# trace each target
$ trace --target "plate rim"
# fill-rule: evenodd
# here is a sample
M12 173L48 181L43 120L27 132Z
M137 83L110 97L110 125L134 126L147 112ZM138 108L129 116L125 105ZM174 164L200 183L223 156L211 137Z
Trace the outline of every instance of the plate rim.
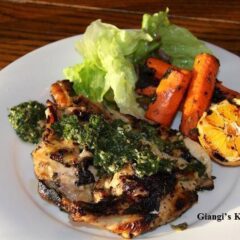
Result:
M31 56L33 54L38 54L38 51L40 51L44 48L52 45L57 44L61 42L70 40L71 39L77 38L82 36L84 34L79 34L77 35L76 35L65 38L52 42L40 47L33 50L29 52L22 56L10 63L6 66L0 70L0 78L2 73L10 69L19 61L20 61L28 56ZM214 44L207 42L205 43L209 44L211 47L211 45L218 49L223 50L228 54L230 54L240 59L240 57L237 55L229 51ZM3 80L2 78L1 81ZM1 93L1 88L0 91Z

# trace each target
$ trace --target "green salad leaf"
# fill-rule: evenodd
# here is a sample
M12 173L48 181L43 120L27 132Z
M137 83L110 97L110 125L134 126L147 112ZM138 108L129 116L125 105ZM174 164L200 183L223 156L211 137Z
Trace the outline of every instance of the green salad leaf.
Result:
M130 114L139 117L143 117L143 109L141 109L136 101L135 88L135 84L137 80L137 76L132 62L145 56L148 51L158 47L149 34L138 30L121 30L112 25L103 23L99 20L97 20L90 24L83 36L76 46L77 51L84 57L83 63L70 67L64 69L64 73L67 79L74 82L74 89L77 93L81 93L92 100L100 102L103 101L103 98L107 91L111 89L114 94L114 100L122 113Z
M211 53L211 50L201 41L194 36L190 31L185 28L177 26L178 25L171 24L168 18L168 9L164 12L155 13L154 15L144 14L142 24L142 29L146 32L150 34L154 39L159 38L161 43L160 47L164 52L170 56L172 60L172 64L178 67L187 69L191 69L193 65L194 59L196 55L204 52L207 53Z
M191 69L195 55L202 52L210 52L210 50L200 41L190 33L187 29L179 27L170 23L167 16L168 10L164 12L160 12L152 15L147 14L143 15L142 30L122 30L110 24L103 23L99 20L92 22L86 30L82 38L77 42L76 47L77 51L83 56L83 62L64 69L64 74L66 78L73 82L74 91L78 94L82 94L94 101L100 102L104 101L104 97L111 91L113 99L119 109L122 113L129 114L142 119L144 112L136 100L135 85L137 81L137 74L135 70L134 64L146 59L152 52L160 48L166 52L172 59L175 66Z

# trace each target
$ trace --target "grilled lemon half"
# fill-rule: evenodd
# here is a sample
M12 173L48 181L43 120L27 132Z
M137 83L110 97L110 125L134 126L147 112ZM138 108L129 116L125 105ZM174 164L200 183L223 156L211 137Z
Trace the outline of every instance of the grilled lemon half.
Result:
M211 157L212 159L221 164L227 166L240 166L240 99L234 99L231 104L227 99L217 104L212 105L209 111L204 113L199 121L197 126L199 134L199 140L201 144L205 149Z

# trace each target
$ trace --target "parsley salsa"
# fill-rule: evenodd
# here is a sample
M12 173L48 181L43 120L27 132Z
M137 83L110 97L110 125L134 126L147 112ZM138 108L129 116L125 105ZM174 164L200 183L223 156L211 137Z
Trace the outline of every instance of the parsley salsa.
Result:
M82 124L81 125L76 115L64 115L61 120L53 124L52 127L55 132L58 136L68 140L72 140L78 143L81 149L86 148L93 152L93 162L95 167L103 174L112 174L120 170L126 163L131 163L135 170L136 175L139 177L149 176L160 171L166 171L171 172L174 167L174 163L167 158L163 158L156 154L155 155L151 145L154 145L161 151L168 152L177 147L184 147L183 141L178 139L174 142L164 141L159 136L158 130L153 126L145 122L141 122L140 129L134 129L132 125L121 120L114 120L111 122L106 121L101 115L92 115L88 122ZM195 167L202 169L205 167L200 163L197 165L192 163L188 170L197 170L193 168Z
M42 124L45 118L45 106L42 104L36 101L28 101L30 102L25 102L11 108L9 111L8 119L17 134L23 141L33 143L38 143L41 137L43 130L43 124Z
M176 135L175 140L171 141L162 139L159 135L158 128L143 121L142 120L136 129L132 125L121 120L106 121L102 115L90 115L89 122L80 123L76 115L63 115L62 118L51 126L52 128L59 137L67 140L71 140L79 144L80 149L88 148L93 154L93 164L98 170L100 174L113 174L122 169L125 165L130 163L133 167L137 176L140 177L149 176L161 171L172 172L175 166L174 162L167 158L161 157L155 152L153 148L158 149L158 151L173 155L173 152L180 148L185 155L181 156L189 162L183 171L197 171L200 177L205 171L205 166L200 162L192 157L185 145L180 135ZM23 141L33 143L38 143L44 130L45 110L45 106L37 101L28 101L20 104L11 108L8 116L9 120L17 134Z

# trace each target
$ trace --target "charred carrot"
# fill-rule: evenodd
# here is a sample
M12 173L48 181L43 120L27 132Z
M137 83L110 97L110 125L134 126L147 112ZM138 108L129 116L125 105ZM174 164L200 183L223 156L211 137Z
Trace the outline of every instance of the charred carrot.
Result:
M155 71L155 77L160 80L162 78L169 68L178 69L178 68L167 63L157 58L151 57L147 59L147 66ZM240 98L240 93L233 90L224 86L221 82L217 80L216 83L214 93L214 97L213 102L215 102L219 99L220 101L224 99L227 99ZM142 90L142 95L148 94L149 90Z
M219 67L219 61L213 56L209 54L204 53L196 56L195 59L192 74L192 80L183 106L182 117L180 128L181 132L185 135L193 139L193 140L197 140L197 136L196 127L199 120L202 115L207 109L209 107L215 86L216 81L216 77Z
M172 67L171 65L157 58L151 57L147 59L146 64L147 66L155 71L155 76L157 79L161 79L165 73L166 73L168 69Z
M214 93L212 101L214 102L218 102L223 100L226 99L230 100L234 98L240 98L240 93L231 89L228 88L223 85L222 84L220 81L217 81L215 87Z
M146 112L145 117L162 125L168 127L170 126L172 122L180 104L183 98L191 79L191 75L189 71L181 70L171 70L167 76L162 79L157 88L156 92L157 96L155 101L151 104L149 106Z
M160 80L167 71L169 68L178 69L178 68L167 63L157 58L151 57L147 59L147 66L155 71L155 77ZM227 99L240 98L240 93L233 90L224 86L221 82L217 80L216 82L215 89L216 94L222 95L218 97L222 99ZM146 91L142 91L143 93Z
M147 86L149 87L141 88L137 89L136 91L139 95L148 96L150 97L155 95L156 93L156 91L157 87L151 86Z

